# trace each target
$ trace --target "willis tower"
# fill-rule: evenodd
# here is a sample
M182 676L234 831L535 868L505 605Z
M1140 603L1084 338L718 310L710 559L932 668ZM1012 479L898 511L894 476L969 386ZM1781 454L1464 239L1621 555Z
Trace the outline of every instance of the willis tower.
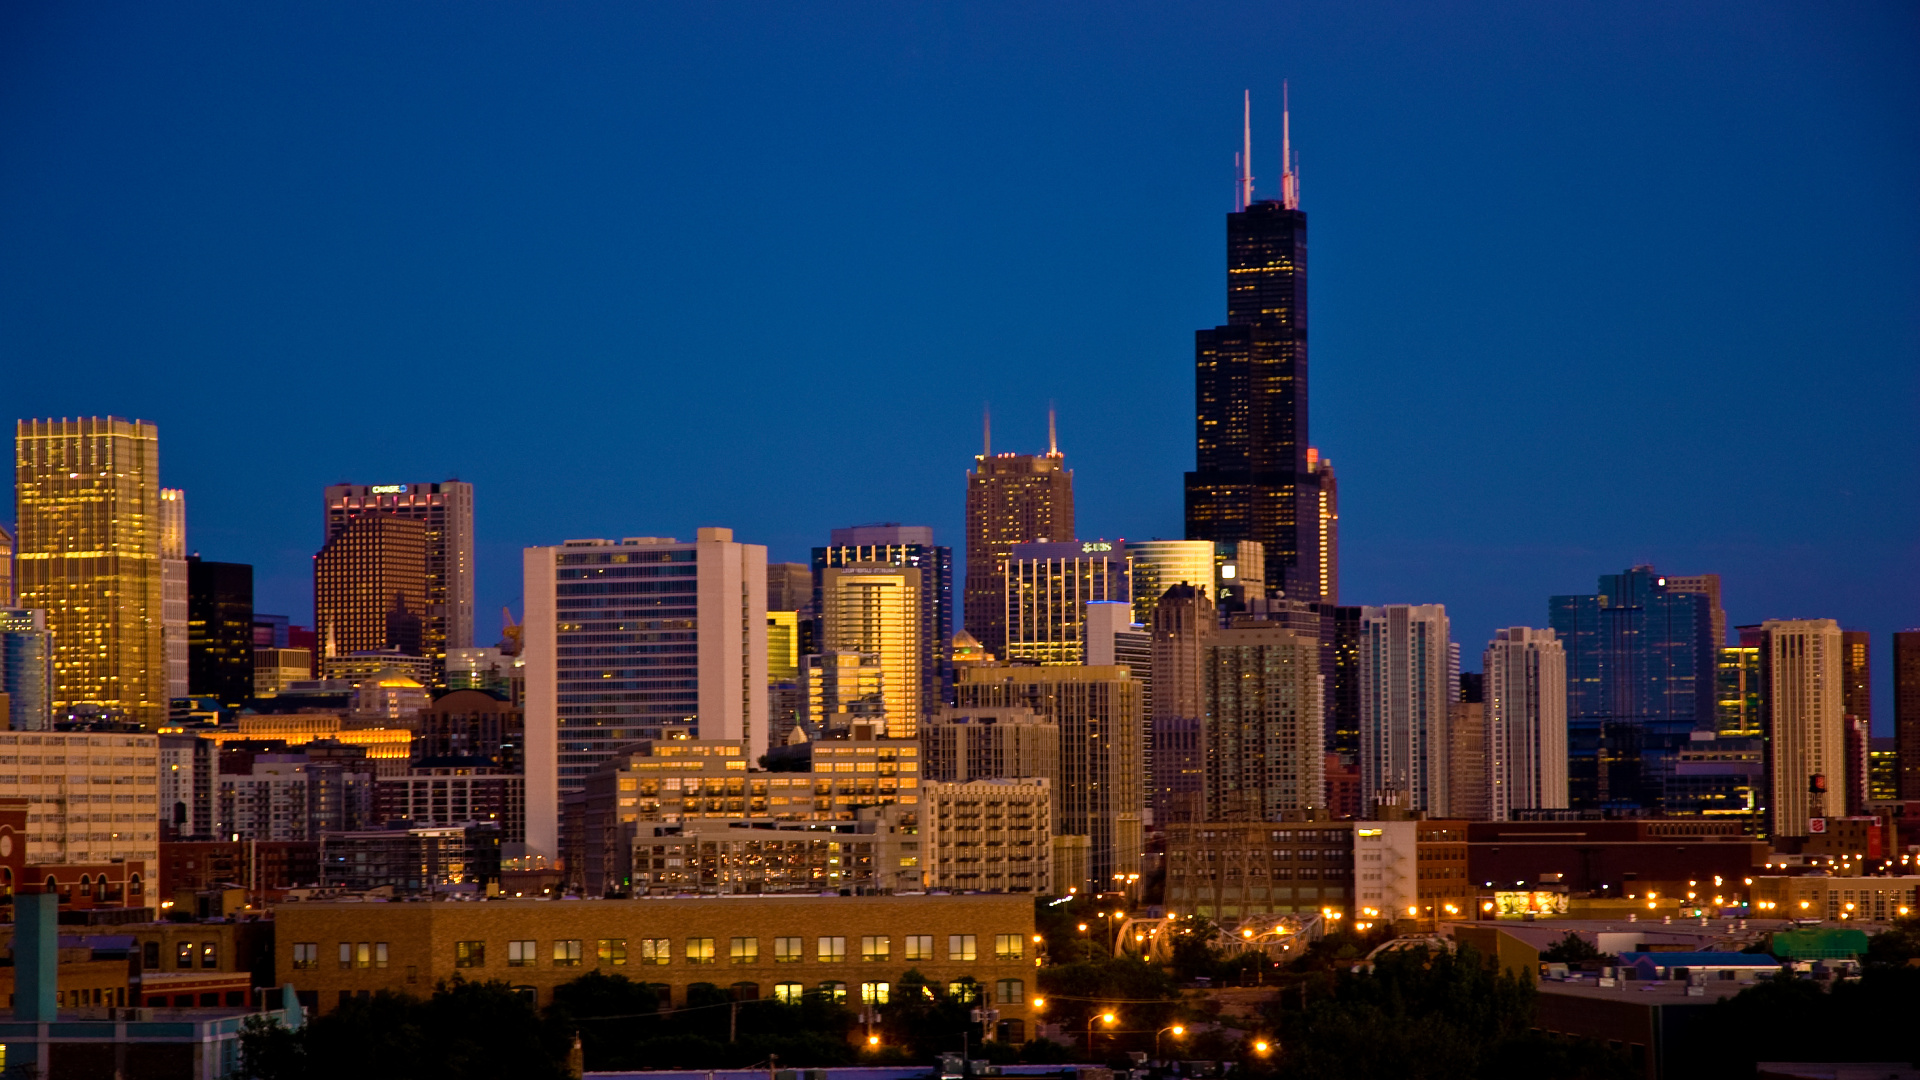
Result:
M1264 545L1267 593L1303 602L1323 600L1319 570L1319 498L1317 478L1308 466L1307 218L1298 207L1298 175L1291 156L1287 114L1283 106L1282 180L1279 200L1254 200L1250 162L1250 98L1245 116L1234 211L1227 216L1227 324L1196 332L1196 469L1185 476L1186 537L1199 541L1258 541Z

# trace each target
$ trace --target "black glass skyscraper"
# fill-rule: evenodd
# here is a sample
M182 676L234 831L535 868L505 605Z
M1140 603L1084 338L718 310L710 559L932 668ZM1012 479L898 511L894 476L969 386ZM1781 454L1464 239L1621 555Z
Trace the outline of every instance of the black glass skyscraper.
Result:
M1548 622L1566 650L1569 799L1573 808L1637 807L1651 809L1664 806L1680 750L1687 746L1693 732L1714 730L1717 672L1710 599L1704 594L1674 590L1650 567L1640 566L1621 574L1600 576L1597 594L1551 597Z
M1318 502L1315 475L1308 470L1307 220L1297 203L1291 167L1284 171L1281 200L1252 200L1251 177L1243 167L1238 209L1227 216L1227 323L1196 334L1196 468L1185 479L1186 537L1214 541L1254 540L1265 544L1267 593L1303 601L1322 600L1318 571Z

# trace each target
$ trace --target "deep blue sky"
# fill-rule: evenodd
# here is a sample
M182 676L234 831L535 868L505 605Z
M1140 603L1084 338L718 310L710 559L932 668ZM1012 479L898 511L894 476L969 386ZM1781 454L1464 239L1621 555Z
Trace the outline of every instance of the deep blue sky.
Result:
M989 400L1001 449L1040 449L1047 401L1058 402L1083 537L1179 536L1181 472L1192 465L1192 332L1223 318L1223 226L1243 87L1256 93L1257 188L1276 191L1280 79L1289 78L1311 228L1313 437L1341 476L1344 601L1447 603L1471 669L1494 626L1544 623L1546 598L1633 563L1725 575L1731 620L1826 615L1880 633L1920 623L1915 467L1920 463L1920 9L1909 3L1044 5L244 4L17 3L0 8L0 396L9 417L119 413L160 423L165 482L188 490L191 545L207 557L255 563L260 607L308 618L322 485L462 478L477 483L482 640L519 595L518 548L572 537L671 534L720 523L794 561L836 525L877 520L929 523L958 543L964 479Z

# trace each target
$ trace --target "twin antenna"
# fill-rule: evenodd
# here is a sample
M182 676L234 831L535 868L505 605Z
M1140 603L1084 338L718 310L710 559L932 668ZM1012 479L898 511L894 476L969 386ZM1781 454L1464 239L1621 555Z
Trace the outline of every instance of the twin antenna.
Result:
M1060 457L1057 441L1057 411L1050 402L1048 413L1048 437L1049 445L1047 457ZM991 458L991 420L990 407L983 407L983 457Z
M1243 95L1243 146L1236 155L1235 212L1247 210L1254 200L1253 175L1251 171L1251 117L1250 90ZM1297 209L1299 204L1299 171L1297 155L1290 147L1290 113L1287 84L1283 80L1283 117L1281 199L1284 209Z

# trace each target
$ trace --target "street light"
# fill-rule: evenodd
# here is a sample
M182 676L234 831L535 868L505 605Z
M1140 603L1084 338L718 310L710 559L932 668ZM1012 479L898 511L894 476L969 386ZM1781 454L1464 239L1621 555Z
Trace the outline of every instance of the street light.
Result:
M1262 1055L1266 1055L1271 1049L1270 1043L1265 1039L1259 1039L1254 1042L1253 1048L1255 1052Z
M1092 1041L1093 1027L1096 1020L1109 1026L1113 1025L1117 1019L1116 1015L1111 1011L1089 1016L1087 1030L1087 1052L1090 1058L1093 1053L1093 1045Z
M1160 1050L1160 1037L1162 1033L1170 1032L1177 1038L1183 1037L1186 1029L1180 1023L1159 1029L1155 1034L1155 1051L1154 1056L1156 1060L1162 1060Z

